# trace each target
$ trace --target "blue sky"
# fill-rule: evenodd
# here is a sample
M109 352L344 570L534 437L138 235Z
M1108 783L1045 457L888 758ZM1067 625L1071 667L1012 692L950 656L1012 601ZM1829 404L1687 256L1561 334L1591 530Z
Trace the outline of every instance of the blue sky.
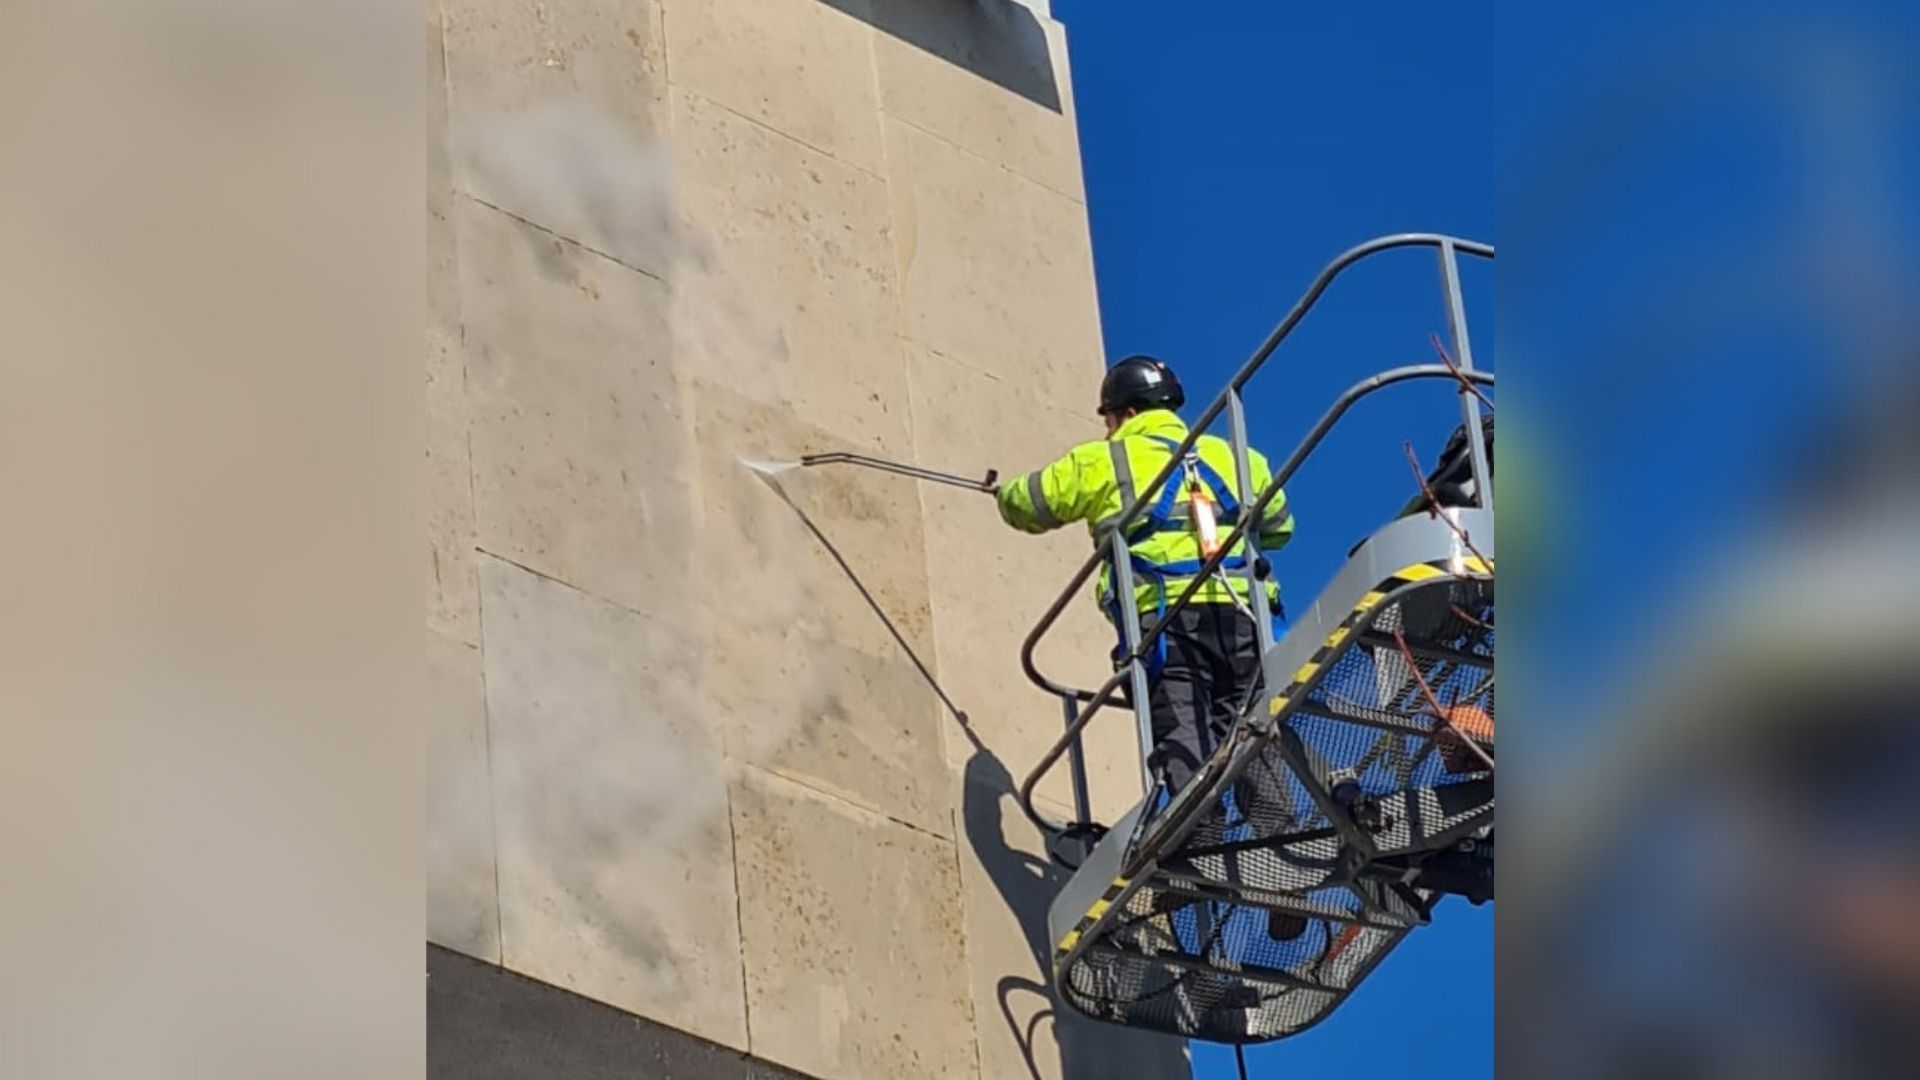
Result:
M1261 340L1324 263L1357 241L1388 232L1431 229L1493 242L1493 38L1491 10L1447 5L1170 4L1160 0L1055 0L1054 15L1068 26L1105 340L1110 360L1132 352L1154 352L1176 365L1198 410ZM1329 1021L1298 1038L1249 1051L1251 1076L1289 1077L1321 1066L1344 1069L1388 1035L1433 1080L1492 1076L1493 909L1449 900ZM1426 336L1445 327L1432 255L1391 253L1348 273L1248 390L1254 440L1276 458L1285 454L1342 389L1378 369L1433 360ZM1388 390L1352 412L1289 488L1300 532L1275 563L1293 604L1305 603L1330 578L1353 543L1387 520L1414 489L1401 444L1409 440L1428 462L1459 416L1453 394L1438 382ZM1480 366L1493 368L1491 270L1472 265L1465 279ZM1196 1077L1205 1080L1236 1075L1230 1051L1195 1046Z

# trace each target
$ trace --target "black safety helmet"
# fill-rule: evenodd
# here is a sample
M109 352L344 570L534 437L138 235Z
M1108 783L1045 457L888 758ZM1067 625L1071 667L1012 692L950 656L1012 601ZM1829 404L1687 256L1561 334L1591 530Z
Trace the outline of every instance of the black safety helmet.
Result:
M1158 407L1177 409L1185 403L1184 391L1172 370L1164 361L1144 354L1126 357L1108 369L1101 386L1099 411L1101 415L1110 415L1132 408L1144 409Z

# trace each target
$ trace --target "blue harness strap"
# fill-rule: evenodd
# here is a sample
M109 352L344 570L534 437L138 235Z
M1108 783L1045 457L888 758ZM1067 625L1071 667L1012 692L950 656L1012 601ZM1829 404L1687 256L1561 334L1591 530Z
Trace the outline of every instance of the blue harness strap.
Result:
M1127 532L1129 547L1166 531L1185 531L1188 525L1177 514L1178 498L1186 486L1181 476L1170 476L1142 521ZM1130 569L1156 586L1155 622L1163 621L1167 608L1168 579L1197 575L1204 563L1204 558L1159 563L1137 553L1130 553ZM1183 466L1205 486L1220 510L1220 523L1230 529L1238 520L1242 507L1230 484L1195 451L1188 454ZM1113 654L1116 663L1127 654L1117 572L1110 565L1109 616L1121 638ZM1148 666L1149 678L1157 678L1164 666L1166 658L1166 638L1161 633ZM1220 570L1235 571L1247 567L1246 556L1230 554L1218 565ZM1157 436L1146 437L1177 453L1180 441Z
M1178 500L1186 485L1171 476L1146 514L1128 533L1129 543L1138 543L1153 535L1177 526L1180 520L1177 514ZM1207 462L1196 452L1189 452L1185 464L1208 490L1213 500L1220 508L1220 523L1230 528L1238 521L1242 506L1232 486ZM1151 440L1164 446L1171 452L1179 450L1179 441L1159 436L1147 436Z

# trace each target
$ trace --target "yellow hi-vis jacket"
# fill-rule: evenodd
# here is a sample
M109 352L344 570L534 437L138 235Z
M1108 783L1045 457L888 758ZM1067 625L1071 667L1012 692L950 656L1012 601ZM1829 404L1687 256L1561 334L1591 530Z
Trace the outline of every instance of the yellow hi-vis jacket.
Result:
M1075 521L1086 522L1097 546L1106 540L1105 532L1137 494L1136 485L1150 483L1166 465L1173 449L1160 440L1184 441L1189 430L1172 410L1153 409L1126 420L1108 440L1082 443L1045 468L1006 481L996 492L1001 516L1010 526L1031 533L1044 533ZM1177 467L1166 483L1176 486L1175 519L1166 528L1130 539L1130 549L1136 559L1161 566L1199 561L1200 545L1188 521L1183 469ZM1291 539L1295 525L1283 491L1274 498L1254 533L1261 553L1275 552ZM1241 490L1232 444L1222 438L1203 434L1193 449L1238 496ZM1192 579L1167 575L1163 598L1160 583L1136 571L1135 596L1140 611L1151 613L1179 596ZM1231 573L1233 596L1216 577L1194 596L1195 603L1231 603L1235 594L1244 600L1248 590L1243 574ZM1253 493L1257 494L1272 479L1269 463L1259 452L1248 450ZM1103 570L1097 592L1103 609L1107 609L1112 568ZM1269 602L1278 598L1278 581L1266 582ZM1224 539L1232 526L1223 520L1219 533ZM1146 511L1129 528L1142 529ZM1229 556L1245 556L1242 543ZM1147 496L1158 499L1165 488L1157 488Z

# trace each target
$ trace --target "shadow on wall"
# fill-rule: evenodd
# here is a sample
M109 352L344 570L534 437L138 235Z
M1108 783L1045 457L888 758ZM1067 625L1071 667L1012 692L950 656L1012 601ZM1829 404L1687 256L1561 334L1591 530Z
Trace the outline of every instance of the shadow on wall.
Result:
M1051 989L1051 948L1047 926L1047 909L1070 875L1064 868L1008 844L1003 830L1008 819L1017 819L1016 828L1030 827L1017 808L1015 783L1005 764L968 729L963 729L974 747L965 769L963 824L968 841L1005 904L1018 918L1035 966L1026 974L1009 974L1000 980L997 990L1001 1018L1021 1048L1031 1080L1042 1080L1050 1074L1035 1059L1035 1037L1042 1022L1050 1022L1059 1048L1061 1080L1098 1080L1120 1076L1154 1080L1173 1080L1191 1075L1182 1040L1135 1032L1085 1019L1062 1005ZM1027 994L1044 1000L1044 1006L1022 1022L1014 1001Z
M1063 110L1048 39L1037 15L1015 0L818 0L892 36L965 69L1054 112Z

